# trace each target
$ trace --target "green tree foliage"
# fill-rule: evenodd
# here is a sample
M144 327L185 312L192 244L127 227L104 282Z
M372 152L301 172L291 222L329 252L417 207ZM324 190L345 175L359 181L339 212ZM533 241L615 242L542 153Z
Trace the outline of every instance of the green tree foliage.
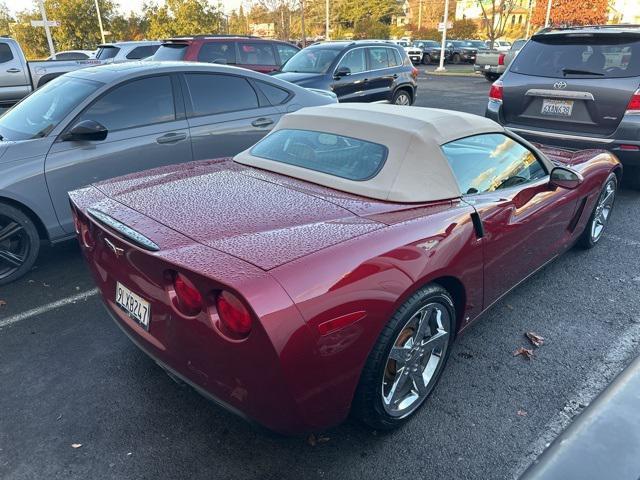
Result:
M166 0L163 5L153 4L147 4L143 7L144 15L148 22L147 38L156 39L182 35L189 35L221 33L226 30L224 21L221 11L218 7L212 6L205 0Z
M332 19L332 23L337 23L354 28L354 33L358 22L364 23L366 28L377 28L375 24L378 23L389 25L393 16L402 12L397 0L362 0L358 1L348 0L334 0L332 3L333 9L331 13ZM359 31L363 31L363 27L357 27Z
M10 33L10 25L15 21L9 13L8 9L5 2L0 1L0 36L8 36Z
M11 36L19 42L26 57L31 60L46 58L49 54L45 33L43 28L35 28L30 25L30 20L41 20L40 14L33 11L24 11L17 13L16 18L16 23L11 26Z
M117 15L113 16L108 29L111 33L110 40L114 41L137 40L142 40L147 38L147 33L149 25L149 21L147 17L139 15L131 11L128 16L122 15Z
M243 6L241 4L238 11L233 10L229 18L229 33L231 34L246 35L250 33L248 26L248 19L244 12Z
M370 18L364 18L355 22L353 33L353 39L385 39L389 37L390 31L389 25Z

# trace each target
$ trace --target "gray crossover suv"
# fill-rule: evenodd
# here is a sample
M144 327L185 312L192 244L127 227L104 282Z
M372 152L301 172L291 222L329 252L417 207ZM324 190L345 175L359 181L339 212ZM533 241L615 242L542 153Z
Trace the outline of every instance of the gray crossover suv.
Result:
M68 191L104 179L163 165L233 155L249 147L266 134L283 114L303 107L337 102L335 95L327 92L314 92L266 75L235 67L181 62L137 62L88 68L66 74L53 80L27 97L0 117L0 285L10 282L28 271L36 259L41 240L55 242L69 238L75 233L67 195Z
M572 149L603 148L614 152L625 166L625 175L636 188L640 187L640 26L608 25L541 30L522 49L499 80L492 85L486 116L495 120L530 140Z

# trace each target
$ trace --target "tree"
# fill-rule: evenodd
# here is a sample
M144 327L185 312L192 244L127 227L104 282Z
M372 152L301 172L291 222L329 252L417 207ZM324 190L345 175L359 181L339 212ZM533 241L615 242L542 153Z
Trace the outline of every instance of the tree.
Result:
M131 11L128 16L120 15L115 15L112 19L108 28L111 33L110 39L114 41L121 40L141 40L147 38L147 33L149 24L148 19Z
M409 0L411 15L411 24L416 28L411 30L432 29L437 29L438 24L443 21L445 0ZM450 7L454 4L452 0Z
M489 48L493 48L493 44L495 40L503 36L507 29L508 25L508 20L515 7L517 6L517 0L477 0L481 9L484 29L487 37L490 42Z
M447 34L448 38L455 39L465 39L476 38L478 35L478 27L477 23L471 20L464 19L462 20L456 20L453 24L452 28L447 30Z
M365 18L360 21L356 22L353 34L353 39L384 39L389 37L390 29L389 25L369 18Z
M607 21L608 0L552 0L550 16L550 24L556 26L598 24L603 24ZM546 1L542 2L540 1L535 3L531 24L540 27L545 25L547 5Z
M155 39L165 38L182 35L191 35L220 33L226 30L221 12L219 7L212 6L205 0L166 0L162 6L154 3L143 5L143 14L148 26L147 37Z
M241 4L238 11L233 10L229 18L229 33L231 34L246 35L250 33L248 26L248 20L244 13L244 10Z
M10 32L10 25L15 21L9 13L6 5L7 4L0 0L0 36L9 36Z
M41 20L41 15L34 10L29 11L25 10L16 14L16 24L12 25L11 32L13 37L19 42L24 53L28 60L43 59L49 55L49 50L44 30L43 28L35 28L30 25L30 20Z

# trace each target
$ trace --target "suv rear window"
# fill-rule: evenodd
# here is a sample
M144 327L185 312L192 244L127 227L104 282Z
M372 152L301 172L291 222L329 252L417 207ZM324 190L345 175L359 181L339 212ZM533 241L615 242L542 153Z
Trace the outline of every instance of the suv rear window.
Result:
M186 53L188 44L184 43L170 43L166 44L162 44L158 49L153 56L153 60L166 61L181 61Z
M516 73L546 77L559 78L618 78L640 76L640 39L636 40L625 36L593 35L577 37L563 36L548 38L539 38L529 41L514 60L510 70Z
M203 62L226 64L236 64L236 57L235 42L226 42L214 41L203 44L201 47L197 57L198 61Z
M306 130L283 129L274 132L266 137L253 147L251 151L252 155L274 161L292 165L355 181L365 181L375 176L381 169L387 157L388 149L382 145L345 136L322 132Z
M96 58L100 60L104 60L114 58L118 53L120 49L119 47L111 46L106 46L104 47L100 47L96 55Z

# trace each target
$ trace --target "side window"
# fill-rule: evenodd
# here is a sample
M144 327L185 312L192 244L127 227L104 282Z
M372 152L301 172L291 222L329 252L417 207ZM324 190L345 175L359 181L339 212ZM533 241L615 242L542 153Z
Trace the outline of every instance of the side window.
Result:
M236 76L216 74L194 74L185 74L185 79L187 84L194 116L199 116L244 110L254 109L259 107L258 99L256 93L246 79Z
M299 51L295 47L284 44L277 43L276 46L280 60L281 65L285 63L294 55Z
M245 65L276 65L275 55L271 43L267 42L241 42L239 45L239 63Z
M389 67L388 48L380 47L371 47L373 48L368 48L370 61L370 70L375 70L387 68Z
M366 69L366 61L365 57L366 49L362 48L356 48L346 53L340 62L337 68L341 68L344 67L349 68L351 74L354 74L364 72Z
M289 98L290 92L286 90L266 82L256 81L257 86L267 98L272 105L277 105L282 104L285 100Z
M396 49L388 49L389 66L392 67L399 66L403 63L402 62L400 55Z
M13 59L14 58L11 49L9 45L5 43L0 43L0 63L4 63L9 61Z
M461 190L464 194L471 194L489 192L518 185L542 178L548 174L532 152L522 145L504 134L483 134L465 138L448 143L442 146L443 151L452 169Z
M153 55L159 47L159 45L148 45L146 46L140 46L135 48L130 52L126 56L127 59L141 59L149 57Z
M198 61L211 63L232 64L236 64L236 55L234 42L216 42L209 42L202 45L198 54Z
M115 88L97 100L83 112L78 120L94 120L104 125L108 130L113 131L160 123L175 120L175 114L174 101L170 78L166 76L157 76L131 81Z

